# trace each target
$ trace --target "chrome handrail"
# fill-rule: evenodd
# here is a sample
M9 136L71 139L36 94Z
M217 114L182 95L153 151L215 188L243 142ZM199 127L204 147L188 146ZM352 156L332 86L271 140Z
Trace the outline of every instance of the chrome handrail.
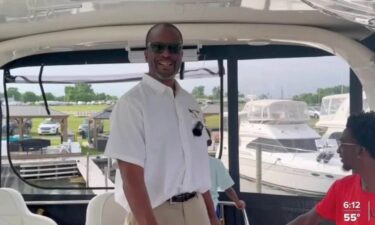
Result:
M243 209L241 210L242 212L245 224L246 225L250 225L246 211L246 209ZM228 201L219 201L219 204L224 206L225 205L230 206L234 206L234 207L236 206L234 202Z

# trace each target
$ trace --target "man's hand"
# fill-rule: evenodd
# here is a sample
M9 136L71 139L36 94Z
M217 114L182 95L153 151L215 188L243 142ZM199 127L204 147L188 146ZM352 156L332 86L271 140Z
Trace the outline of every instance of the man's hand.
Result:
M210 191L206 191L205 193L202 193L202 196L204 200L206 207L208 215L210 222L211 225L220 225L220 223L217 217L215 209L211 196Z
M242 200L239 200L236 202L235 203L236 208L241 210L245 208L246 207L246 203Z
M306 213L299 216L292 221L287 224L288 225L317 225L321 223L322 221L326 221L316 212L315 208L312 209Z
M127 197L128 202L132 212L138 225L157 225L157 222L153 212L148 194L144 180L144 172L143 168L135 164L133 164L119 160L118 159L118 164L119 168L123 181L123 186L124 192Z

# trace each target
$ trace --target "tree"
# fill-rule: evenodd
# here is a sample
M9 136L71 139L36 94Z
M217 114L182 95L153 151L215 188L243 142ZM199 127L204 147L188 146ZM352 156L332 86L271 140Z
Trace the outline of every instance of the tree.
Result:
M118 99L117 96L106 95L106 100L117 100Z
M8 88L7 94L9 98L14 98L15 101L21 101L22 96L20 92L19 93L18 88L13 87L9 87L11 88Z
M23 94L22 93L22 98L23 102L35 102L40 100L40 97L38 96L33 92L28 91L26 92Z
M104 93L100 93L96 95L96 100L107 100L107 95Z
M88 102L86 101L91 101L95 100L96 96L90 84L82 83L78 83L80 84L75 84L74 87L70 86L65 87L65 100L68 101L83 101Z
M196 98L203 98L205 97L204 92L204 86L196 86L198 87L194 87L192 91L192 95Z
M258 99L269 99L270 95L269 97L269 94L262 94L258 96Z
M212 99L218 100L219 98L220 100L220 94L221 88L219 86L215 86L214 88L213 86L212 93Z
M56 98L52 93L48 92L46 94L45 92L46 99L52 101L56 100Z
M337 86L326 88L321 88L317 89L316 93L305 93L298 95L293 96L293 100L303 101L307 103L309 105L318 105L321 103L321 99L326 96L331 95L337 94L348 93L349 92L349 88L348 86L340 85L338 86Z

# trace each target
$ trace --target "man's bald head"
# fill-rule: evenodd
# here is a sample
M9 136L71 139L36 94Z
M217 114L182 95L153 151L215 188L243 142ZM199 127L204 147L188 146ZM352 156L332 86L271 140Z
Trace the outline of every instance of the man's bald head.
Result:
M174 25L170 23L160 23L153 25L148 31L146 37L145 45L147 49L147 46L150 40L150 38L153 34L156 31L162 28L167 28L174 29L178 34L180 37L182 43L183 40L182 35L179 29Z

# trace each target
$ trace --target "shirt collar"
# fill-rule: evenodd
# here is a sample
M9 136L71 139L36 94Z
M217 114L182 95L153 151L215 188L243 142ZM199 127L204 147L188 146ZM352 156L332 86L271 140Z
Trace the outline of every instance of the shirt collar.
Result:
M165 85L157 80L151 76L147 74L145 74L142 79L143 82L148 85L157 92L160 93L161 93L168 90L172 91L171 88ZM180 92L181 88L181 87L177 81L175 80L176 95Z

